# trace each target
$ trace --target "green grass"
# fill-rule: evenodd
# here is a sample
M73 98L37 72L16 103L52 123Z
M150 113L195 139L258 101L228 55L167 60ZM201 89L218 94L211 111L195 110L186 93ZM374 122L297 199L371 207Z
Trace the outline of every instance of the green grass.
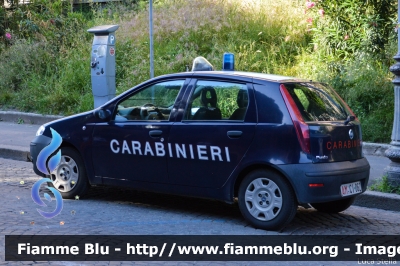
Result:
M354 55L352 59L344 61L336 56L331 47L313 44L313 36L306 21L308 15L304 13L304 2L295 0L241 0L159 0L154 3L154 27L155 75L185 71L187 65L191 67L193 59L198 56L206 57L217 69L221 69L223 52L233 52L235 56L237 70L279 74L323 81L331 84L349 104L362 123L364 141L389 142L393 117L393 95L392 74L387 70L393 62L390 57L397 53L393 41L387 46L385 59L370 55ZM126 1L124 5L113 4L103 7L81 8L72 13L55 2L44 12L31 12L30 20L39 30L26 29L20 33L15 29L9 29L14 37L9 41L0 36L0 108L51 114L67 115L93 109L90 79L90 53L92 37L86 30L96 25L119 24L120 28L116 31L117 95L149 78L149 42L147 1Z
M370 190L375 191L387 193L393 193L400 194L400 185L399 187L391 185L388 180L387 176L384 176L369 188Z

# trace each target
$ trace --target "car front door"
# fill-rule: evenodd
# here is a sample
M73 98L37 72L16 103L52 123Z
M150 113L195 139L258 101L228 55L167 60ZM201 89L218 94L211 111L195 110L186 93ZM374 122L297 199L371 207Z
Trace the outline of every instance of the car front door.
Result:
M185 79L177 80L165 81L153 84L142 89L138 90L120 100L117 104L116 110L111 121L96 124L93 134L93 163L95 171L95 175L103 178L104 182L110 182L114 179L130 181L137 181L157 183L165 183L168 181L167 166L167 146L164 140L167 140L178 102L178 96L181 92L185 83Z
M224 184L244 156L253 139L256 126L256 115L253 92L251 84L232 82L205 80L193 80L190 85L191 89L183 116L172 126L168 140L169 150L168 162L169 180L174 184L198 187L219 188Z

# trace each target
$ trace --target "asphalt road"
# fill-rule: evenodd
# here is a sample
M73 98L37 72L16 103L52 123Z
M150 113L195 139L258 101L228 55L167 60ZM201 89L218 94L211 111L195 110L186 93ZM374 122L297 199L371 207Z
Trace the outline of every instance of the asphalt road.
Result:
M31 163L4 159L0 159L0 204L1 208L0 217L0 264L25 265L146 265L150 262L4 262L4 235L11 235L156 235L267 235L375 235L400 234L400 212L396 212L353 206L341 214L325 214L317 212L313 209L306 209L299 207L295 219L289 225L279 232L275 232L255 229L247 224L242 217L237 206L213 201L159 194L116 188L92 188L88 195L77 200L64 200L64 207L61 214L52 219L45 219L36 212L37 205L32 201L31 194L32 185L41 178L33 173ZM263 264L274 265L293 265L293 262L256 262L252 263L236 262L190 262L168 263L154 263L164 265L259 265ZM296 262L295 265L335 265L335 262ZM346 265L355 265L359 262L340 263ZM50 204L49 209L53 210L54 206Z

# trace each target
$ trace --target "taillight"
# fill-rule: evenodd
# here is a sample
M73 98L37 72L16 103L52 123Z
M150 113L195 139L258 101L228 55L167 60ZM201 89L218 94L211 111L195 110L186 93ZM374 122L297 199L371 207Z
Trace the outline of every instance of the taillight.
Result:
M281 84L280 87L281 94L282 94L286 105L288 109L295 128L300 145L303 151L304 152L309 154L310 152L310 137L309 128L307 124L305 123L299 110L293 99L283 84Z

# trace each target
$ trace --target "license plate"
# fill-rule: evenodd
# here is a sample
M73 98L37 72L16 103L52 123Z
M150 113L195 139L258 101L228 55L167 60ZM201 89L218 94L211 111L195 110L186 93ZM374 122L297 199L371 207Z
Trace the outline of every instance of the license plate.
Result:
M357 194L362 192L361 182L359 181L357 182L346 184L341 185L340 191L341 189L341 195L342 197L352 195Z

